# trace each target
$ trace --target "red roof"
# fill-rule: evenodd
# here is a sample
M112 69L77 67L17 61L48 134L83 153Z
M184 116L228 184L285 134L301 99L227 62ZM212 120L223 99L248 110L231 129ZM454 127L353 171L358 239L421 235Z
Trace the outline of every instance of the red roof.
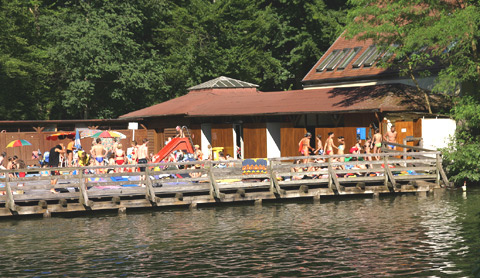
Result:
M393 75L398 76L397 71L387 69L374 66L366 66L362 63L360 67L355 68L351 65L354 63L364 54L368 54L369 47L374 45L372 40L360 41L353 39L347 39L341 35L320 59L307 74L303 80L303 82L307 88L310 83L331 83L340 81L361 80L372 79L373 76L376 79L380 78L379 75ZM348 49L352 50L357 47L361 47L360 51L355 54L346 65L344 69L339 69L339 65L331 70L318 71L317 69L325 60L329 58L331 53L335 51ZM337 63L347 62L348 54ZM385 53L378 53L380 58ZM352 54L355 52L347 52ZM372 53L373 56L376 53Z
M316 113L345 113L357 111L425 111L422 98L418 97L415 88L400 84L380 85L359 87L318 89L287 91L265 92L258 91L254 88L232 89L209 89L192 91L186 95L136 111L124 115L119 118L168 116L177 115L183 115L188 117L219 116L270 115Z

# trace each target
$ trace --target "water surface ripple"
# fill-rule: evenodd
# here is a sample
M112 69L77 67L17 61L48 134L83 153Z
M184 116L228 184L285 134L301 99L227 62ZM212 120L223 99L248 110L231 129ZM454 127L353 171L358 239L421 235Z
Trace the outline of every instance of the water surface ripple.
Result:
M419 197L412 195L389 197L323 201L319 204L307 203L290 203L208 208L193 210L174 210L88 217L9 221L0 222L1 245L0 260L0 277L162 277L173 276L208 277L285 277L289 276L338 277L471 277L474 265L480 256L479 216L474 215L480 211L480 191L471 190L466 196L459 192L447 192L440 196Z

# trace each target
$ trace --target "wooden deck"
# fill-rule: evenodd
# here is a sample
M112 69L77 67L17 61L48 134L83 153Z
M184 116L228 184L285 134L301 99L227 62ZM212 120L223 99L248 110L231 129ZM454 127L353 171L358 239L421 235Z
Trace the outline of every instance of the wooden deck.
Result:
M24 178L8 177L12 171L0 171L1 175L8 176L0 179L0 190L4 195L0 196L0 217L6 217L28 215L42 215L46 217L60 213L85 212L108 210L117 210L121 212L133 208L150 208L172 206L196 207L202 204L216 204L221 203L274 201L298 198L310 198L317 201L323 196L338 196L367 194L372 195L414 192L428 192L450 185L443 170L440 153L421 149L414 152L386 152L377 155L379 161L374 157L368 162L366 154L357 155L359 161L338 162L334 160L353 155L312 156L309 163L296 164L292 162L305 157L291 157L268 159L268 167L264 172L252 175L245 175L242 168L242 160L229 160L226 168L221 168L221 161L195 161L176 163L142 164L147 167L145 172L101 173L90 173L106 167L60 168L50 168L46 170L57 170L64 173L58 176L37 176L39 169L20 170L31 174ZM350 168L356 165L367 165L368 169ZM49 181L54 178L58 178L57 184L53 187ZM126 168L123 166L105 166L114 169ZM129 165L134 170L139 165Z

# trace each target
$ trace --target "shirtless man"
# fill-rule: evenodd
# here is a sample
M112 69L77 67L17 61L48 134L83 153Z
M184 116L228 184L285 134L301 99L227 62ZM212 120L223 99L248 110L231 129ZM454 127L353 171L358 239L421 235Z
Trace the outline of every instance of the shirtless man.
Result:
M336 148L338 151L338 147L335 146L333 141L334 135L333 131L328 133L328 138L326 139L324 147L325 153L327 155L333 155L333 148Z
M373 136L373 146L374 144L373 152L374 154L382 152L381 151L382 141L382 137L381 132L380 134L378 127L376 130L375 128L375 133ZM378 160L381 158L378 156L376 156L376 159Z
M143 140L143 144L139 146L137 150L138 164L146 164L148 163L148 159L149 157L147 144L149 142L147 138L144 138ZM140 167L140 171L143 172L145 171L145 167Z
M315 150L315 154L316 153L319 155L323 155L324 151L323 148L322 139L321 141L322 136L321 135L317 135L316 139L317 145L317 150Z
M397 133L395 129L395 126L391 126L391 130L389 132L388 130L385 136L384 135L384 140L391 143L396 143ZM388 145L388 148L394 150L396 149L396 146L392 145Z
M103 164L104 156L106 152L102 144L101 145L101 140L102 139L98 138L96 139L96 143L92 148L91 154L95 159L95 164L96 166L100 166Z
M299 147L300 153L304 156L309 156L309 150L315 151L314 150L310 145L310 140L312 136L310 132L307 132L304 137L304 138L301 139L299 143ZM303 163L307 163L308 161L308 159L303 159Z

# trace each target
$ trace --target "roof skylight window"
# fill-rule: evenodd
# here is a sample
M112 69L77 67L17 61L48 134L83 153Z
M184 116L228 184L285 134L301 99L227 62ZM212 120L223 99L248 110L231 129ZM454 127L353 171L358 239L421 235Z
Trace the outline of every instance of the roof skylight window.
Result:
M366 59L364 63L364 67L370 67L375 63L382 53L383 52L379 49L375 49L371 55Z
M363 54L362 52L362 54L352 65L353 68L359 68L364 64L365 60L371 56L376 50L376 46L374 45L370 46L369 47Z
M341 51L333 60L332 58L331 62L326 66L327 71L333 71L336 67L342 60L351 50L351 48L346 48L342 50Z
M320 64L316 69L317 72L321 72L325 70L326 66L340 53L340 50L333 50Z
M363 47L356 47L351 51L350 51L346 57L339 65L337 69L340 70L342 70L346 68L347 66L358 53L362 48Z

